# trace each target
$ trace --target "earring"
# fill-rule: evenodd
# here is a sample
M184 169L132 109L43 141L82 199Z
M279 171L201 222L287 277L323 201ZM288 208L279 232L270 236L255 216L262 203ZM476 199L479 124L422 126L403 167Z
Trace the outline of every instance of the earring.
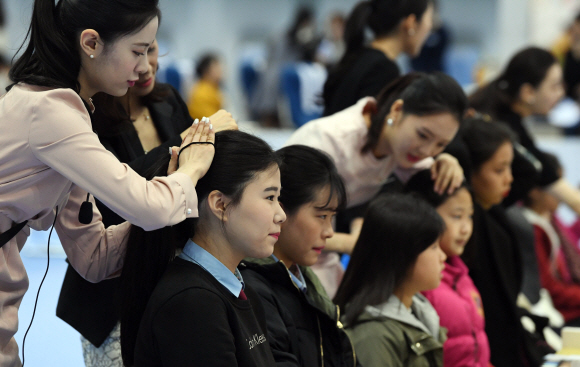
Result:
M410 36L414 36L415 33L415 29L409 29L408 31L408 35Z
M390 119L387 119L387 126L392 127L394 123L393 119L392 118L388 118Z
M94 55L92 53L89 57L92 59L94 59Z

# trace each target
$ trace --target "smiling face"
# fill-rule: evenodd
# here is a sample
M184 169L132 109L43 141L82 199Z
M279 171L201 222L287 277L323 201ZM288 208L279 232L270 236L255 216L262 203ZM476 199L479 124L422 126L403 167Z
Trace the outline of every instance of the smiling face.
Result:
M387 143L390 151L396 161L398 166L404 168L410 168L421 160L441 153L454 137L458 130L459 124L455 117L449 113L441 113L427 116L419 116L410 114L401 116L400 120L390 127L386 123L383 129L381 140Z
M447 199L443 204L436 208L437 211L444 221L447 228L441 238L440 245L442 250L448 257L459 256L463 253L466 244L471 236L473 229L473 203L471 195L467 189L464 187L457 190L455 194Z
M332 221L337 209L338 202L338 198L335 192L329 203L330 188L328 186L317 191L314 200L299 207L293 214L289 215L287 221L282 224L282 231L278 242L275 246L274 253L276 257L284 262L288 268L295 264L303 266L311 266L315 264L322 250L326 244L326 240L334 235L332 225Z
M505 141L496 151L493 156L481 165L478 170L473 173L471 180L471 184L475 195L475 199L484 209L488 209L493 206L501 203L504 198L509 194L513 180L511 165L514 157L513 146L509 141Z
M152 92L155 85L155 79L158 66L158 55L159 51L157 41L154 41L151 45L147 51L148 69L146 73L140 74L139 79L131 89L131 93L139 97L145 96Z
M242 258L247 257L262 258L270 256L273 252L274 245L278 239L281 229L281 224L285 221L286 216L278 201L281 186L280 179L280 170L276 164L265 171L258 174L245 188L239 203L226 211L227 218L225 225L226 236L234 252Z
M155 39L158 26L158 20L156 16L144 27L140 31L120 38L97 49L93 59L85 58L81 66L82 78L79 74L79 81L83 90L88 90L92 93L103 92L113 96L122 96L126 94L129 87L133 86L140 78L141 74L146 74L150 68L147 51ZM99 39L98 43L104 42Z

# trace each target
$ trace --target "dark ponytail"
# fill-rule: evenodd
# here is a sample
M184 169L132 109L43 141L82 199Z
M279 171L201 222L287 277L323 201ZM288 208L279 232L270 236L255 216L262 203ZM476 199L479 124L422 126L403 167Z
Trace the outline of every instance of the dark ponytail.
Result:
M501 112L510 110L512 105L519 97L521 88L524 84L528 84L535 88L539 86L545 78L549 69L558 61L550 52L543 49L535 47L530 47L521 51L514 55L501 75L487 85L479 89L470 96L469 101L471 107L475 108L479 112L488 114L494 118L498 118L498 116Z
M352 54L363 47L365 43L365 33L372 9L372 5L371 1L362 1L357 4L352 11L346 21L343 36L346 48L346 53Z
M345 53L340 61L329 74L323 90L323 97L328 105L333 93L350 70L358 58L358 54L365 45L365 41L367 30L372 31L374 38L380 38L395 32L401 21L411 15L415 15L419 22L432 0L366 0L358 3L351 12L345 24L344 37L346 48Z
M344 184L332 160L326 153L314 148L302 145L291 145L276 151L282 162L280 167L281 175L281 181L283 189L279 199L284 209L285 213L289 216L293 214L303 205L311 202L316 199L317 191L329 186L329 196L323 209L332 201L333 197L337 197L338 205L336 209L340 211L346 207L346 193Z
M464 91L455 80L444 73L437 72L432 74L416 73L410 73L393 81L382 90L377 98L377 112L372 116L366 142L362 149L363 154L375 148L381 135L387 117L394 102L399 99L403 100L403 114L410 114L420 116L427 116L439 113L450 113L460 124L468 104Z
M133 225L128 239L126 255L121 277L122 298L121 319L121 348L123 361L126 366L132 366L134 362L134 351L141 319L150 297L169 264L175 257L176 251L184 246L188 239L193 237L199 219L186 219L185 221L173 226L147 232ZM238 204L246 187L256 174L264 171L273 166L279 166L279 158L267 143L256 137L243 132L230 130L216 133L215 154L211 167L203 178L199 180L196 186L200 216L204 216L207 199L211 191L218 190L233 199L228 208ZM156 169L152 171L148 178L163 175L167 169L169 156L165 156Z
M20 47L18 52L28 43L23 53L14 64L9 73L10 79L15 83L22 82L34 85L56 88L70 88L79 93L80 86L77 80L81 65L80 53L78 43L78 39L81 32L86 29L94 29L105 43L105 47L119 38L139 31L155 17L160 17L160 12L158 8L158 0L103 0L96 2L92 0L59 0L57 4L52 0L35 0L31 22L27 34L26 39ZM10 90L14 83L5 89Z

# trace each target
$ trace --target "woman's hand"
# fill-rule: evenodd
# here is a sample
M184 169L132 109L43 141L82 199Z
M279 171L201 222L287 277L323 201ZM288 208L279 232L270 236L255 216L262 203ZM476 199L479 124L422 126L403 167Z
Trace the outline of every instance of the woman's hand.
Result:
M225 130L238 130L238 126L236 122L230 113L222 109L209 117L212 123L214 132L217 132ZM189 130L189 128L180 134L182 140L184 140Z
M442 153L436 158L431 170L431 176L434 181L435 179L434 191L442 195L446 189L448 194L452 194L462 183L464 179L464 172L457 159L449 154L447 153Z
M213 159L215 152L213 144L194 144L186 146L191 143L206 142L215 143L215 134L212 124L208 118L204 118L201 122L196 122L191 126L180 147L172 147L172 154L168 169L168 175L177 172L182 172L188 174L191 178L194 184L207 173ZM180 156L179 154L180 150L183 150Z

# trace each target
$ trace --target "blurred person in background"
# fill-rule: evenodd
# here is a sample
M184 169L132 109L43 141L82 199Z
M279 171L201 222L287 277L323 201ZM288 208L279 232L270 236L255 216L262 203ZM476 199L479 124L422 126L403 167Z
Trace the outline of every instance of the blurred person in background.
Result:
M442 21L438 9L438 1L433 0L434 7L433 24L433 30L425 42L421 50L419 55L411 60L412 70L425 72L444 71L444 56L450 43L450 35L449 30Z
M506 200L512 203L524 198L533 186L538 186L547 190L572 209L575 213L580 214L580 191L569 183L565 178L561 177L553 163L537 145L532 135L524 123L525 119L534 116L540 116L545 117L564 96L563 71L556 58L549 52L543 49L535 47L529 47L514 55L501 75L487 85L476 91L470 98L470 105L478 111L489 115L497 121L507 125L516 135L519 143L524 149L523 154L525 158L517 164L515 159L513 168L515 181L512 190ZM534 166L537 172L531 179L525 179L520 173L526 164Z
M344 15L340 12L333 12L330 17L326 27L324 37L322 40L317 53L317 60L328 67L334 66L342 57L345 51L344 31L346 20Z
M566 95L578 102L580 102L580 12L575 19L569 30L570 44L569 50L565 53L564 64L564 79L566 90Z
M259 75L256 89L252 96L250 103L250 109L257 120L267 127L279 127L280 123L278 115L278 100L280 96L280 73L283 66L288 63L295 62L301 59L302 53L301 46L311 43L316 37L316 27L314 13L309 7L303 7L298 9L291 26L288 31L272 40L269 44L267 63L266 69Z
M344 33L346 48L345 54L337 65L331 70L324 87L323 95L325 107L324 116L330 115L354 105L361 98L369 96L375 97L384 86L401 75L396 59L402 52L411 56L418 55L431 30L434 7L431 0L369 0L359 2L352 11L347 20ZM366 32L371 29L373 36L369 43L366 39Z
M216 54L209 53L202 56L197 63L195 70L197 81L192 88L190 94L187 106L191 117L200 119L204 116L210 116L222 108L223 104L223 96L220 89L223 79L223 69L222 64Z

